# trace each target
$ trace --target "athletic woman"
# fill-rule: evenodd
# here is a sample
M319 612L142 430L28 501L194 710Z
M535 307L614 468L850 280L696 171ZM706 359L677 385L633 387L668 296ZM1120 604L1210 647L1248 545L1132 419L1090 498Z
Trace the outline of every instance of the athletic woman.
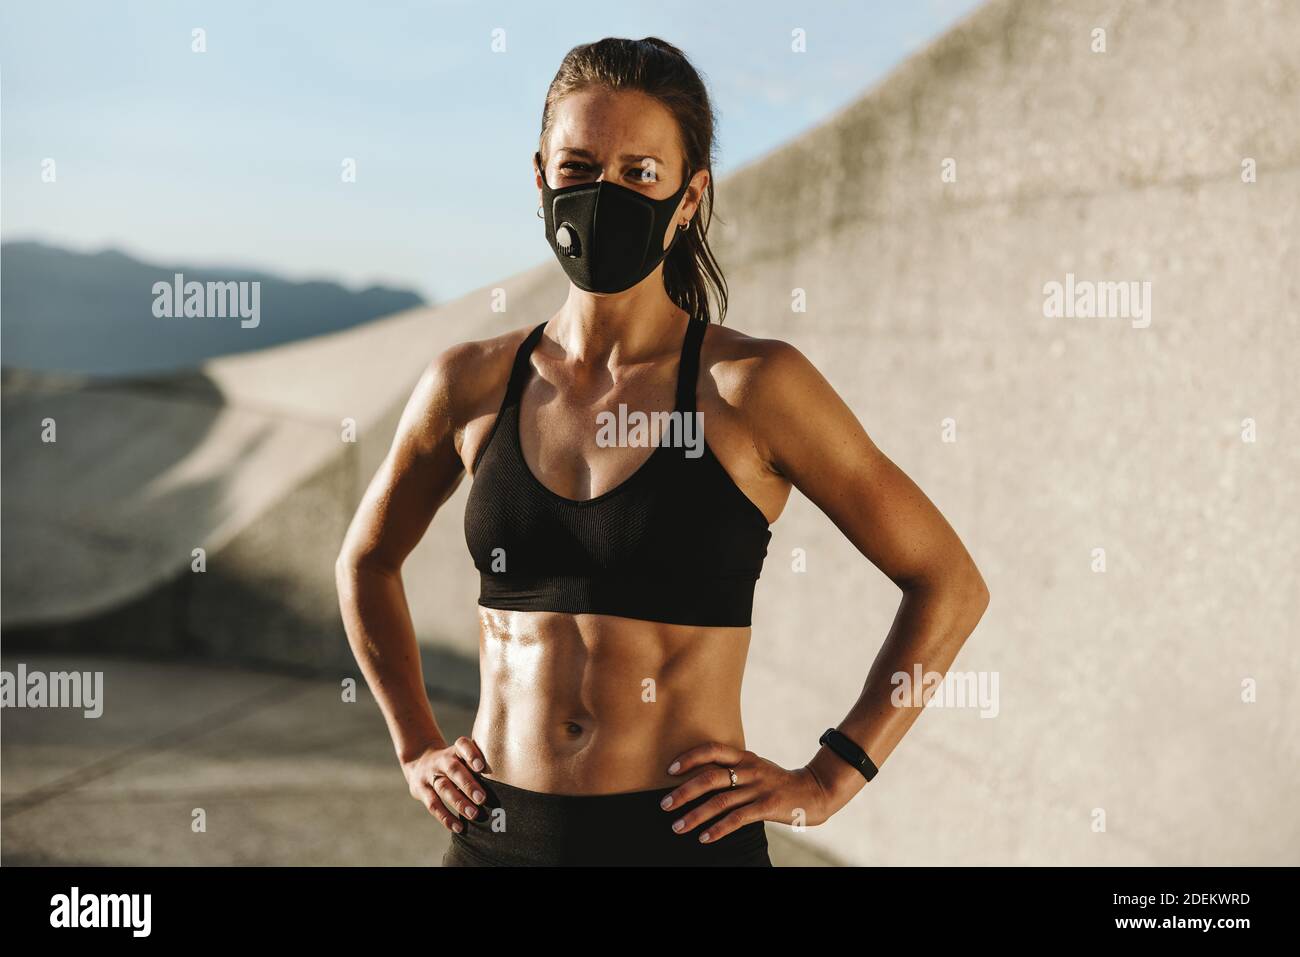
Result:
M570 281L567 301L543 324L452 347L431 362L409 400L389 453L363 497L336 564L340 603L351 646L385 718L412 796L452 833L445 865L770 865L764 822L820 824L849 802L893 750L921 710L890 703L894 673L945 672L988 604L985 583L953 529L917 486L877 449L846 404L796 347L712 323L710 293L725 316L726 285L706 241L712 206L713 115L704 84L680 50L660 40L604 39L569 51L547 92L534 170L547 240ZM901 606L859 697L835 730L809 729L810 762L790 770L747 750L739 706L753 595L771 533L794 485L902 590ZM479 576L481 698L471 735L448 742L430 709L401 577L402 563L466 473L471 476L464 534Z

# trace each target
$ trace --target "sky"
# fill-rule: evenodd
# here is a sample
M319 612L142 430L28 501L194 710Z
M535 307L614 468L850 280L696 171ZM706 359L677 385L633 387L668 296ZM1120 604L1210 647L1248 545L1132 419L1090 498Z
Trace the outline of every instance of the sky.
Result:
M671 0L642 4L553 4L534 2L309 2L252 0L123 2L44 0L0 5L0 238L41 241L89 252L112 246L153 263L259 268L295 279L330 278L354 287L383 282L415 290L431 301L446 301L545 261L552 255L542 234L531 167L545 91L567 49L604 36L659 36L682 48L705 78L719 118L717 178L745 165L824 120L869 90L895 66L979 6L978 0L784 0L777 2ZM790 50L795 29L805 31L807 52ZM343 163L355 160L356 182L343 182ZM205 53L193 51L195 28L204 30Z

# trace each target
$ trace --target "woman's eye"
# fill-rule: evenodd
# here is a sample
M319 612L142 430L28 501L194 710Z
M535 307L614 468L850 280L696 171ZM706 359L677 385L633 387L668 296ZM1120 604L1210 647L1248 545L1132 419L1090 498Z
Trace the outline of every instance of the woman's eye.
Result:
M590 169L584 164L570 161L561 164L559 168L560 172L565 175L590 175Z
M558 171L561 176L573 178L589 178L595 175L594 169L591 165L575 161L567 161L559 164ZM657 173L654 169L646 167L637 167L629 170L625 175L628 180L639 183L655 183L659 181Z

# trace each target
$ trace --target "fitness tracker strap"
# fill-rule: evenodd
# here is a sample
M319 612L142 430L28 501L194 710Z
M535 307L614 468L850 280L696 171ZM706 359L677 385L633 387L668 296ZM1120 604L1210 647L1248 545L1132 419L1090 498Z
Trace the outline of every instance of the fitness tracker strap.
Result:
M870 759L864 750L840 731L834 728L830 728L819 738L819 743L828 746L840 757L859 771L869 783L877 773L878 769Z

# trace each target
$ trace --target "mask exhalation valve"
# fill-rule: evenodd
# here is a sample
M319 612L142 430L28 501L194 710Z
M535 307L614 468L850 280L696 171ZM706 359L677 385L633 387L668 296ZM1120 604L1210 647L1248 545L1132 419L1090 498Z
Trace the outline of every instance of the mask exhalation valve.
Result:
M556 230L555 239L558 250L562 255L572 258L578 258L581 254L576 230L569 223L564 223Z

